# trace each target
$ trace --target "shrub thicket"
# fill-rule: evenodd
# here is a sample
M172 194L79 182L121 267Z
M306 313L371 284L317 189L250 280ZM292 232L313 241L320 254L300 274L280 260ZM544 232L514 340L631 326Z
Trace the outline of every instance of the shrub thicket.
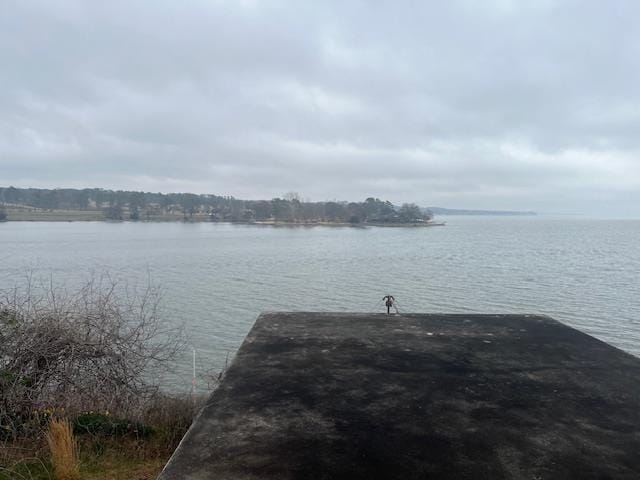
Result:
M160 314L158 289L150 286L139 292L126 291L104 277L91 280L76 292L70 293L50 287L43 289L30 284L25 288L5 292L0 299L0 439L15 439L22 435L29 435L38 413L48 408L55 408L69 416L88 411L104 411L119 412L123 416L138 415L158 393L159 386L149 381L171 365L184 343L179 329L166 323Z

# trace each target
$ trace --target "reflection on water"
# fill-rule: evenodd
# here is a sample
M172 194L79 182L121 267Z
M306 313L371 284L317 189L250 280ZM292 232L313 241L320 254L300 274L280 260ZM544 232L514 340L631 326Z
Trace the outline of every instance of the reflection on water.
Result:
M499 217L476 218L450 217L445 228L295 228L218 224L144 223L7 223L0 225L0 288L12 287L27 270L53 277L57 283L78 284L93 271L106 271L130 284L146 282L148 275L164 289L164 306L168 316L186 325L202 366L223 367L227 354L235 352L261 310L382 311L380 300L387 292L395 295L402 311L429 312L537 313L550 315L636 355L640 355L640 221ZM189 362L185 358L184 383L188 385Z

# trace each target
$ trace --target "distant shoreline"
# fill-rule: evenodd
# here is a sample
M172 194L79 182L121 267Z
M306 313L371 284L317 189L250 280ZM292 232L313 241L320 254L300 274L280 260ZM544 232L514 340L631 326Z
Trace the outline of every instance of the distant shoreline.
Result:
M363 228L372 226L379 227L393 227L400 228L444 226L444 222L429 221L425 222L410 222L406 223L396 222L363 222L357 223L320 221L283 221L271 220L249 221L236 221L228 220L212 221L208 215L196 214L186 218L182 215L154 215L136 220L125 219L121 220L106 219L102 210L54 210L50 211L36 210L7 209L7 218L5 222L92 222L119 223L211 223L285 227L311 227L315 226Z

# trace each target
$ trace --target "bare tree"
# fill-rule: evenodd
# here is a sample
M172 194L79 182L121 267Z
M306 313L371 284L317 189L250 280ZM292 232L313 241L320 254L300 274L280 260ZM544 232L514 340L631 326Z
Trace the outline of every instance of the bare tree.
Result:
M168 368L185 345L181 327L170 326L160 315L158 289L149 283L141 292L122 287L105 276L90 279L81 289L71 293L57 289L51 284L43 288L28 280L25 288L4 292L0 298L0 436L15 438L34 410L45 406L78 411L86 408L124 411L136 408L157 393L159 375Z

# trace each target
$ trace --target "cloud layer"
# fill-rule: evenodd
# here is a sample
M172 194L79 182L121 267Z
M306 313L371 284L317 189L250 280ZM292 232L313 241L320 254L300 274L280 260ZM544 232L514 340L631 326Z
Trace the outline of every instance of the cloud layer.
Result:
M640 215L640 33L634 21L640 17L640 5L631 1L445 2L286 2L228 1L155 2L11 1L3 2L0 30L0 184L22 186L83 186L225 194L246 198L269 198L293 190L310 199L360 199L372 195L398 202L415 201L424 205Z

